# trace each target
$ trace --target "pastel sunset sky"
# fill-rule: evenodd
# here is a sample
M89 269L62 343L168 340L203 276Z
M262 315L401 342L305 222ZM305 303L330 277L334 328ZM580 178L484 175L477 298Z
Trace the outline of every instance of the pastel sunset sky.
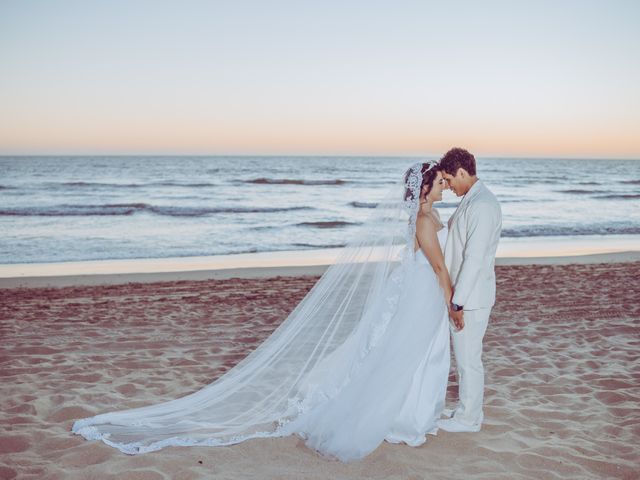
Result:
M640 0L533 0L529 1L283 0L175 1L153 0L3 0L0 4L0 154L439 154L455 144L485 155L623 157L640 158Z

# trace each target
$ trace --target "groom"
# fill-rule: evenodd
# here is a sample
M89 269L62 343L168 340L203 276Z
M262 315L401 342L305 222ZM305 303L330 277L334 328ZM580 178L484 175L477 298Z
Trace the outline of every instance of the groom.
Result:
M476 432L480 430L483 418L484 371L482 361L482 342L487 326L491 310L495 302L495 256L501 230L502 220L501 208L495 196L477 176L475 159L472 154L462 148L453 148L444 155L440 162L442 173L450 188L457 196L463 198L449 221L449 232L444 252L445 262L450 274L454 292L449 307L449 313L453 323L464 325L460 331L450 326L457 367L459 390L459 403L450 418L439 420L438 425L441 429L451 432Z

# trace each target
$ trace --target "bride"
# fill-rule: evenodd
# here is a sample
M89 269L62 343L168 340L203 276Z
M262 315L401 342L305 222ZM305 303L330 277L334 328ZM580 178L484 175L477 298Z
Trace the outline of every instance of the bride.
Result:
M384 441L418 446L426 441L426 434L437 434L436 423L443 411L449 370L449 348L448 303L452 295L451 283L442 254L447 232L432 204L441 200L446 184L436 162L414 164L378 206L360 232L291 313L262 344L222 376L200 390L180 398L155 405L105 413L76 421L71 430L89 440L100 440L128 454L141 454L172 446L215 446L235 444L251 438L279 437L296 434L321 455L346 462L365 457Z

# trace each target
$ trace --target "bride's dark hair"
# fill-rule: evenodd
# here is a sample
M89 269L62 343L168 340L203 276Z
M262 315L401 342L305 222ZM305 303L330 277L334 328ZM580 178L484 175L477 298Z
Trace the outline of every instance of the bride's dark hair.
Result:
M433 186L433 184L438 172L441 170L440 163L431 161L433 162L422 163L421 171L422 181L418 192L421 192L424 185L429 185L425 194L428 194ZM406 188L405 193L405 200L413 200L413 192L410 185L408 184L411 171L411 168L405 173L404 180Z

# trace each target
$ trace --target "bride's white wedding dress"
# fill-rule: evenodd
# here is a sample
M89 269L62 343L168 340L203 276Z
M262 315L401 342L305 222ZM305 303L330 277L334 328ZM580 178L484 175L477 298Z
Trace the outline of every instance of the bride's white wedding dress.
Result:
M416 446L426 442L426 434L436 434L436 424L444 407L450 361L448 315L443 294L435 274L423 252L419 248L402 284L395 283L392 276L372 315L379 317L363 323L364 327L356 332L309 376L310 389L315 389L298 417L283 427L282 434L296 433L305 438L308 446L324 454L346 461L367 455L384 440ZM399 302L395 315L388 319L384 318L386 304L391 301ZM444 248L447 232L446 227L438 232L439 244ZM367 351L372 339L375 345Z
M402 212L383 205L363 243L357 244L329 269L283 323L251 354L213 383L187 396L159 404L102 414L76 421L72 430L88 439L98 439L128 454L151 452L169 446L206 446L229 445L251 438L279 437L296 434L304 438L307 445L321 454L346 462L366 456L385 440L415 446L425 443L427 433L437 433L436 422L443 410L449 369L449 320L443 292L433 270L421 249L413 251L421 174L418 163L407 171L407 183L413 192L411 197L402 201ZM437 233L442 250L446 242L447 227ZM398 255L399 242L406 245Z

